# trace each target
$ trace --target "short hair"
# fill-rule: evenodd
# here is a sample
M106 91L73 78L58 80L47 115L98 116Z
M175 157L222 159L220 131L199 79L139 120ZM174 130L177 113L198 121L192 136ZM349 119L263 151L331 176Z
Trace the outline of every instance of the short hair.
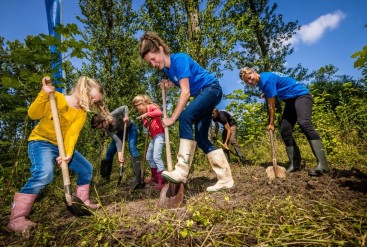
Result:
M256 73L256 72L253 68L247 67L245 67L241 69L239 73L239 76L242 81L242 79L243 75L245 74Z

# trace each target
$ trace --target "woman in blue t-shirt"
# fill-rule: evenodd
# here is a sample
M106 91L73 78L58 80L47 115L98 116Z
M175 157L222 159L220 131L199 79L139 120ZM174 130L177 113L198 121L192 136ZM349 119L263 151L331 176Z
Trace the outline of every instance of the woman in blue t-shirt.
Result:
M312 109L313 99L307 88L302 84L287 75L277 72L263 72L259 74L253 69L245 67L240 72L240 77L248 86L258 86L262 91L268 101L269 115L269 124L268 129L274 131L275 97L277 97L285 102L285 108L281 118L280 129L282 138L285 143L288 156L290 161L290 165L287 171L292 172L300 170L301 155L298 147L292 135L294 125L295 125L297 121L303 133L305 134L314 154L317 159L318 163L316 168L309 171L309 176L320 176L324 173L329 171L321 139L319 135L314 128L311 121L312 115Z
M178 118L179 126L180 142L179 151L177 156L178 160L173 171L165 171L161 174L165 179L175 183L186 183L187 178L192 162L194 155L196 143L203 151L207 155L209 162L216 173L218 180L216 184L207 188L207 191L217 191L223 189L233 188L234 183L231 173L231 169L222 149L216 149L214 145L208 140L208 131L211 124L211 117L212 111L221 100L222 94L222 90L217 79L210 73L204 69L195 61L191 57L184 53L170 54L170 49L160 37L153 32L147 32L140 38L139 52L141 57L153 67L164 71L170 80L160 80L160 87L167 89L174 86L180 87L181 91L177 105L171 116L162 120L163 127L167 127L173 125ZM195 126L195 142L193 134L193 123ZM187 105L188 101L191 96L195 98Z

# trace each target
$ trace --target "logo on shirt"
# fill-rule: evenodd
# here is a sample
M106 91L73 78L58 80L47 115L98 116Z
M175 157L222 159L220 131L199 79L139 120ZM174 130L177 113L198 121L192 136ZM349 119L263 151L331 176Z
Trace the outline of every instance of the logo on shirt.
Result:
M178 80L177 76L174 76L174 79L177 83L178 81Z

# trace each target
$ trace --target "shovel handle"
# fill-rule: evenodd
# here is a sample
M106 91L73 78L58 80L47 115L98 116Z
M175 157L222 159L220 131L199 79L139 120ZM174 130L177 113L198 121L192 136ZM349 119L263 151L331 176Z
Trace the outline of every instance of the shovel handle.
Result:
M62 158L65 158L66 156L63 139L60 124L59 118L58 114L56 101L54 93L50 93L49 98L52 116L53 119L56 136L58 146L59 154ZM63 180L65 196L66 201L69 206L72 205L72 199L70 185L70 179L68 165L66 161L62 160L61 165ZM52 83L50 77L45 77L46 84L48 84Z
M164 128L165 136L166 154L167 163L168 171L172 171L173 169L172 162L171 151L169 135L169 130L167 126L165 127ZM166 98L166 94L164 86L162 86L162 91L163 109L163 117L166 118L167 118L167 109Z
M151 120L149 117L147 121L147 125L146 136L144 146L144 157L142 162L141 163L141 181L144 181L144 171L146 158L148 142L149 137L150 125Z
M126 136L127 124L128 123L124 122L123 136L122 145L122 151L121 149L122 155L123 160L124 158L124 154L125 148ZM120 163L120 166L122 166L122 163Z
M276 171L277 173L277 163L276 152L275 148L274 139L273 131L269 129L270 140L271 144L272 158L273 165L275 174L275 176L277 176Z

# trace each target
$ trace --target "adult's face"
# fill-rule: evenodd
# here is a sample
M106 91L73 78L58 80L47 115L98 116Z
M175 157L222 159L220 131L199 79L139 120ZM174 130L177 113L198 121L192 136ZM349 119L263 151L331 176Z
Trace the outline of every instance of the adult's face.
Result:
M254 86L259 83L260 78L258 74L254 72L251 72L246 74L246 73L242 75L242 79L246 84L250 86Z
M165 55L162 50L161 52L149 52L145 55L144 60L150 64L153 67L157 68L158 70L162 70L165 66Z

